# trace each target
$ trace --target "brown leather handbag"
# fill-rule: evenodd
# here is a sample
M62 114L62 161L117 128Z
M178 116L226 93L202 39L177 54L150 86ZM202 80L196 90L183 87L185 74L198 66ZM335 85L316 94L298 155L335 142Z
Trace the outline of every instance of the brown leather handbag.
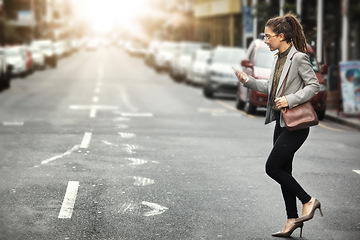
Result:
M294 131L306 128L313 126L318 125L319 121L316 113L310 101L304 103L290 109L288 107L284 108L281 109L282 116L286 127L289 131ZM281 96L283 96L286 85L289 72L291 66L290 66L285 78L284 85ZM291 60L295 54L296 52L292 56Z

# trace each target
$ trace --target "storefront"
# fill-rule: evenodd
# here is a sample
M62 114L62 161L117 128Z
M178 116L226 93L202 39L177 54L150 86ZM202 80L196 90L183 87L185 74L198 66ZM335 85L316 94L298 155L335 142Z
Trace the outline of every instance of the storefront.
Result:
M242 36L242 24L241 5L239 0L196 0L194 6L195 28L195 38L200 41L210 41L212 45L237 46L241 46Z

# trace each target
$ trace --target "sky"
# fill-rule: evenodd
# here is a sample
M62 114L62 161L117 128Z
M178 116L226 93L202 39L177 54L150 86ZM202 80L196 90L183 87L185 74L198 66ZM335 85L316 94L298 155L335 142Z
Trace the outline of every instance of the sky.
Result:
M90 23L95 31L106 31L111 30L113 24L117 24L128 28L133 27L133 20L138 16L142 14L149 14L148 0L128 0L130 1L116 0L71 0L77 17L81 19L84 19Z

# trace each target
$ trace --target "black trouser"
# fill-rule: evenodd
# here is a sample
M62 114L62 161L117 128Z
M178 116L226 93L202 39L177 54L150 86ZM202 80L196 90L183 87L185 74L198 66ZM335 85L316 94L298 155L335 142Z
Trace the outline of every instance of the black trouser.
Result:
M273 148L266 162L266 173L272 178L280 184L286 208L287 216L289 218L298 218L296 199L297 196L303 204L308 202L311 198L300 185L292 176L292 166L293 158L295 153L305 141L309 133L309 128L296 131L289 131L285 128L280 127L280 112L276 111L276 123L273 140Z

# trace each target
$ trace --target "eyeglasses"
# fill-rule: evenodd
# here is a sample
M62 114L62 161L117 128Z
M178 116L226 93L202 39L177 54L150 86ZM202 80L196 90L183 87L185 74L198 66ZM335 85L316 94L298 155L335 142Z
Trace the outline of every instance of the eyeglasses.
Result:
M270 35L265 35L264 38L264 40L268 40L273 37L278 36L276 33L275 35L269 36Z

